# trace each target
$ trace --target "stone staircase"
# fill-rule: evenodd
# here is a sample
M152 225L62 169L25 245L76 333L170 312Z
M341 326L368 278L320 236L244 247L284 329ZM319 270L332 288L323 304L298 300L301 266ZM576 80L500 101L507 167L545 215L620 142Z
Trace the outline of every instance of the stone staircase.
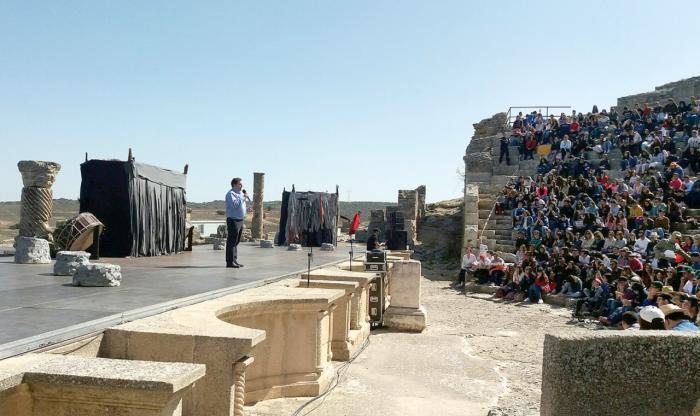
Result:
M515 246L513 238L513 231L512 220L509 215L497 215L491 212L494 204L493 195L487 194L479 194L479 225L480 235L486 238L486 243L490 249L500 251L509 252L511 253L515 251Z
M479 202L478 206L479 212L479 234L486 238L486 243L490 249L510 253L514 253L516 249L514 242L515 234L509 212L504 215L497 215L491 212L495 202L494 195L498 194L513 176L536 176L540 157L536 156L534 160L517 160L517 154L512 156L511 165L494 163L490 189L480 186ZM620 150L616 148L607 155L612 169L607 171L611 180L623 177L623 173L619 168L622 154ZM597 167L603 156L591 151L582 155L593 167Z

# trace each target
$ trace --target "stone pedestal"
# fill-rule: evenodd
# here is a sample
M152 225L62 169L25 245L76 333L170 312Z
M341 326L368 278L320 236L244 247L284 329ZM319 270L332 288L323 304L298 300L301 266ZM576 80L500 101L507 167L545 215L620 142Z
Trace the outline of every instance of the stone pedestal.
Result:
M263 236L263 223L264 211L263 207L264 189L264 173L259 172L255 172L254 177L253 211L252 226L252 239L261 239Z
M83 251L59 251L56 256L56 261L54 265L54 275L59 276L72 276L78 267L82 265L89 264L90 253Z
M80 286L114 287L120 286L122 277L120 267L121 266L109 264L86 264L78 267L73 276L73 286Z
M47 264L51 263L50 250L49 244L47 240L39 238L19 236L16 241L15 254L14 258L16 263L23 264Z
M427 313L423 305L418 308L405 308L393 306L389 306L384 314L384 326L397 330L409 332L421 332L426 328L427 320Z
M422 332L426 326L426 312L424 307L420 304L421 300L421 262L414 260L402 260L393 262L392 271L390 275L389 291L391 296L391 301L390 306L386 311L384 315L384 325L391 328L404 331L415 332Z

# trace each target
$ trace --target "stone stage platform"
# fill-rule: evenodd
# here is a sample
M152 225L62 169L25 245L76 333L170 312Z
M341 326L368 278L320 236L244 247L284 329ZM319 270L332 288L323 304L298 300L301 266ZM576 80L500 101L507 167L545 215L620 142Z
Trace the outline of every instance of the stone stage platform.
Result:
M240 269L225 268L224 251L214 251L210 246L195 246L193 251L171 256L135 258L102 258L97 262L119 264L122 268L122 283L120 287L72 287L72 277L53 276L53 265L15 265L12 257L0 257L0 359L35 350L98 331L118 324L271 282L304 272L307 267L308 247L301 251L287 251L285 246L265 249L243 242L239 248L239 261L246 266ZM312 269L349 259L349 248L342 243L334 252L323 252L314 247Z

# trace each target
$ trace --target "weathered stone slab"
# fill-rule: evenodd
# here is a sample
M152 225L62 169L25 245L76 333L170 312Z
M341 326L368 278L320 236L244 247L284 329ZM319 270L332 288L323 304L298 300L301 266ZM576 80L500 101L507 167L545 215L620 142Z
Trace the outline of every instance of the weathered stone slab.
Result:
M50 250L49 244L47 240L33 237L25 237L19 236L16 241L15 254L15 263L24 264L47 264L51 263Z
M206 368L203 364L164 363L44 354L30 354L25 356L11 358L0 362L0 415L17 416L48 415L55 416L104 415L137 416L180 416L182 412L182 400L189 392L195 382L204 376Z
M225 250L226 246L226 239L224 238L214 238L213 241L213 250Z
M406 308L395 306L389 306L384 314L384 326L397 330L409 332L421 332L426 328L427 320L427 313L423 305L418 308Z
M73 276L73 286L79 286L113 287L120 286L121 280L122 279L120 266L109 264L101 263L99 264L88 264L79 266L76 270Z
M542 381L541 415L564 415L597 416L602 415L691 415L700 395L698 376L700 372L700 343L697 335L670 331L597 331L583 334L547 334L544 341ZM634 380L633 389L621 380ZM595 391L595 400L591 400L591 393ZM654 394L640 394L651 390Z
M56 261L54 265L54 275L59 276L72 276L78 267L85 264L89 264L90 253L83 251L59 251L56 256Z

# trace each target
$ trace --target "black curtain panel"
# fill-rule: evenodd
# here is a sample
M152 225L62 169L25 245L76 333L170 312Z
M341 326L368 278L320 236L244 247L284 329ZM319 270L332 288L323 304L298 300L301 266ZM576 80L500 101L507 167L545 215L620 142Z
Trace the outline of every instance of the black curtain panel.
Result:
M81 164L82 182L80 208L81 212L90 212L105 224L105 232L101 239L101 254L105 256L121 257L128 256L157 256L177 253L184 250L186 208L185 175L146 164L131 162L92 160Z

